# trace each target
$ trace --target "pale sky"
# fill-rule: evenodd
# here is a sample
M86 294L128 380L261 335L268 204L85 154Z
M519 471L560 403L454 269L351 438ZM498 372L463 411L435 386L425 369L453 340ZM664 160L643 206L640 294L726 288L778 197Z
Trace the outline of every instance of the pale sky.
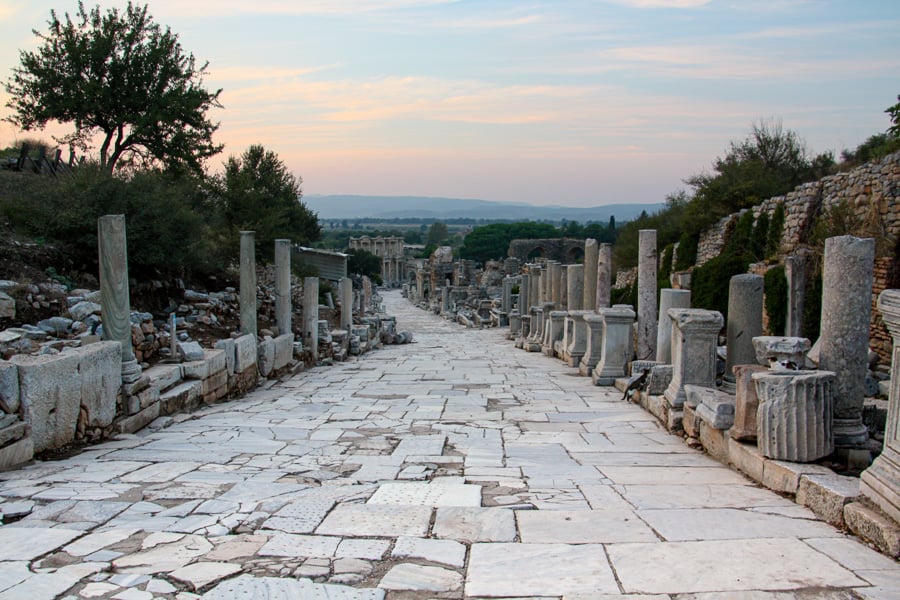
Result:
M215 138L226 150L208 163L211 170L256 142L275 152L303 182L304 193L438 196L574 206L591 206L622 202L662 202L667 194L686 187L681 180L704 170L735 141L745 138L754 120L774 118L797 132L814 152L851 148L891 124L883 109L897 102L900 85L900 5L896 0L384 0L150 0L150 14L179 35L184 48L209 65L206 86L221 89L224 108L209 115L222 124ZM60 13L77 9L74 0L2 0L0 7L0 79L5 81L18 61L18 49L35 48L34 28L44 31L51 7ZM7 146L20 134L6 122L0 124L0 146ZM9 97L0 89L0 106ZM125 2L101 2L104 8Z

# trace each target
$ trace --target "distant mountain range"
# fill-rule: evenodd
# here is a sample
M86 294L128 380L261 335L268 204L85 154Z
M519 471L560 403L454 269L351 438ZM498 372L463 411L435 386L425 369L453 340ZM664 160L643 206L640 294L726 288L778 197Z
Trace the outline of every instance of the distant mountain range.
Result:
M305 195L302 200L309 208L317 213L320 219L359 219L371 218L386 219L401 218L446 219L467 218L491 220L547 220L552 221L607 222L612 215L618 223L632 220L645 210L650 214L664 207L665 203L641 204L614 204L585 208L554 206L543 206L480 200L430 197L339 195Z

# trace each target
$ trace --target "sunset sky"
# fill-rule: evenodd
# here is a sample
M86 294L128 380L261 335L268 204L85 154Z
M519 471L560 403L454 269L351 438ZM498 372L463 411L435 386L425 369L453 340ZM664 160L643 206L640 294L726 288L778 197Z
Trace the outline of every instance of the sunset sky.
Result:
M851 148L891 124L883 109L897 102L900 85L900 5L896 0L518 0L311 0L150 0L150 13L178 34L185 49L209 64L206 85L221 89L224 108L209 115L222 123L215 140L225 144L225 152L208 163L214 169L255 142L275 151L303 182L304 193L439 196L589 207L620 202L662 202L667 194L685 187L681 180L705 169L760 118L775 118L801 135L813 152ZM70 0L3 0L0 4L0 78L5 81L18 61L18 50L36 47L31 29L45 30L50 9L73 12L78 4ZM0 124L0 147L9 145L20 134L6 122ZM103 2L101 6L124 6L124 2ZM9 97L0 90L0 106Z

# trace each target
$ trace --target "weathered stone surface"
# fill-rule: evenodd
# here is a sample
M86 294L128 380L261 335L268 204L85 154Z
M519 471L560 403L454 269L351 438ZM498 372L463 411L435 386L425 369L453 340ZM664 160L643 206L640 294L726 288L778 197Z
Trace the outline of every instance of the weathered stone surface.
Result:
M799 368L803 368L806 360L806 354L810 351L811 344L809 339L800 337L758 336L752 339L757 365L768 367L774 362L790 361Z
M51 356L16 355L10 360L18 367L21 401L24 408L25 419L31 427L35 452L62 447L74 440L81 402L81 383L79 373L80 355L74 351Z
M0 469L3 469L16 466L32 460L34 452L34 444L31 437L26 437L0 449Z
M92 344L83 347L78 350L79 361L78 372L81 384L80 394L81 405L85 410L85 426L106 427L112 423L116 415L116 401L121 382L121 348L118 342L109 341Z
M251 335L243 335L234 339L235 345L235 363L234 368L236 373L243 373L250 368L257 366L258 353L256 337Z
M846 505L844 509L844 520L848 528L862 538L872 543L882 552L895 559L900 558L900 527L894 522L872 509L860 503L853 502Z
M830 454L834 449L831 418L835 380L835 374L828 371L764 371L751 374L759 398L758 417L758 445L763 455L771 458L796 462L810 462Z
M729 432L732 438L739 440L755 441L757 437L757 421L758 399L755 385L752 380L752 374L765 371L766 367L759 365L736 365L733 369L735 377L735 406L734 423Z
M232 337L226 339L218 340L213 347L216 349L221 350L225 352L226 368L230 376L235 373L235 363L236 359L235 341Z
M869 434L862 420L862 410L865 393L865 379L868 366L868 353L874 271L875 241L871 238L862 239L851 236L840 236L827 239L825 243L823 274L823 287L819 363L819 368L836 373L836 384L834 402L834 443L837 448L863 448Z
M104 340L117 341L121 344L123 380L130 382L140 377L141 369L134 357L130 316L130 303L125 215L106 215L98 218L98 236L100 287L103 322L102 336Z
M653 360L656 356L657 324L657 277L658 267L657 244L657 230L639 230L639 236L638 277L637 336L636 348L637 358L641 360Z
M18 373L16 365L6 361L0 360L0 411L9 414L14 414L18 412L20 407L20 397Z
M144 375L150 379L152 385L160 390L166 390L179 383L183 379L181 365L173 364L159 364L144 370Z
M385 575L379 584L380 588L390 590L408 590L442 592L454 591L462 587L462 577L454 571L439 567L412 564L404 563L393 567Z
M260 373L263 377L267 377L274 370L275 362L275 351L276 351L274 339L269 336L265 336L258 344L257 353L257 363Z
M16 311L15 300L5 292L0 291L0 318L5 319L15 319Z
M668 314L673 323L672 353L673 371L672 380L664 394L669 405L674 408L681 408L685 399L684 385L689 384L710 387L715 386L716 368L716 340L724 321L722 316L719 312L700 309L670 309Z
M598 385L611 385L617 378L625 375L626 366L633 354L632 332L635 314L629 305L615 305L609 308L600 309L599 313L603 324L600 345L600 357L595 367L591 373L593 384ZM584 319L591 318L587 314Z
M224 349L203 349L201 358L193 361L182 363L182 368L184 379L195 379L204 380L219 372L227 370L227 361Z
M293 333L287 333L274 338L274 349L273 370L278 371L289 365L292 362L294 337Z
M660 291L660 298L659 315L656 348L656 361L665 364L671 364L672 319L668 314L669 308L691 308L691 290L686 290L665 288Z
M253 336L254 341L257 335L257 279L255 255L255 231L240 231L240 325L241 333Z
M826 475L809 474L801 476L796 497L797 503L810 508L814 513L827 522L841 528L844 524L843 514L845 505L855 500L859 496L860 478L844 476L836 474Z
M726 326L727 354L725 380L733 385L734 379L732 368L736 365L753 363L755 357L752 339L762 334L763 299L763 277L755 274L742 274L731 277L729 284L728 309L728 318Z
M72 318L77 321L84 321L92 315L100 315L102 312L102 306L96 303L87 301L82 301L68 308L68 311Z
M198 342L192 341L187 342L177 342L177 348L178 354L182 361L189 362L202 361L204 357L204 350Z

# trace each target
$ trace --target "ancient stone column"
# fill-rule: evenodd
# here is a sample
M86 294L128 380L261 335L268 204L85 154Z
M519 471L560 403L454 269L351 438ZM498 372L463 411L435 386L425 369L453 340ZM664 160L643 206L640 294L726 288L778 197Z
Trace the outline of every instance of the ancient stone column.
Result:
M720 312L700 309L671 309L667 312L673 323L672 348L672 362L673 370L672 379L664 394L669 406L679 409L683 406L685 398L684 385L691 384L707 387L715 387L716 367L716 341L724 321Z
M835 373L828 371L775 371L767 370L751 374L759 402L757 410L757 445L762 455L774 459L795 462L811 462L834 452L831 415L835 382Z
M597 310L597 305L598 266L599 254L597 239L585 239L584 259L583 308L586 310Z
M599 311L604 324L600 352L600 358L592 373L592 380L595 385L613 385L616 378L623 377L626 372L626 366L633 356L633 327L635 314L630 305L616 305L610 308L604 308Z
M806 284L806 270L809 252L805 250L799 250L794 254L785 258L785 275L787 280L788 294L787 317L784 335L790 337L798 337L802 336L803 315L804 311ZM772 332L777 335L781 332Z
M690 290L680 290L665 288L660 291L660 304L656 352L656 361L665 364L671 364L671 351L672 321L668 314L670 308L691 308L691 294Z
M343 277L340 282L341 308L341 329L350 332L353 324L353 295L352 280L348 277Z
M578 367L586 350L588 328L583 316L592 313L595 311L577 310L570 310L566 321L568 329L571 325L571 330L567 331L569 335L568 344L565 355L567 364L571 367Z
M292 313L291 298L291 244L289 239L276 239L275 244L275 309L276 323L279 335L287 334L292 332L291 317Z
M586 336L585 352L579 364L579 374L582 376L590 376L596 365L600 359L604 329L604 320L602 315L593 312L589 312L582 317L586 324Z
M762 335L763 299L764 281L762 276L751 274L734 275L730 280L728 303L728 315L726 328L727 344L727 355L724 379L727 392L734 393L735 377L732 370L735 365L756 364L756 353L751 339Z
M312 353L313 361L317 361L318 351L318 322L319 318L318 311L319 279L316 277L305 277L303 287L303 341L304 347Z
M561 265L557 262L551 262L549 266L549 277L550 281L549 283L551 291L549 301L553 303L555 307L559 307L561 298L560 279Z
M449 289L446 285L441 288L441 314L447 314L450 310Z
M98 242L100 285L102 313L102 340L120 342L122 355L121 375L123 383L133 383L140 378L142 370L135 357L132 345L130 314L130 299L127 255L126 224L124 215L106 215L98 218Z
M255 256L255 231L240 231L240 327L242 333L257 336L257 282Z
M893 352L892 356L888 411L883 450L870 467L861 474L860 483L860 492L870 499L896 522L900 522L900 290L886 290L878 297L877 308L881 313L886 326L893 339Z
M826 239L824 256L819 369L836 372L837 384L834 406L834 425L835 447L839 449L864 449L868 436L866 427L861 420L865 390L874 270L875 241L870 238L862 239L851 236L840 236Z
M518 309L520 316L528 315L530 291L530 277L526 274L520 277L519 288L520 286L518 301Z
M567 310L568 306L568 265L561 265L559 274L560 278L559 282L560 294L560 303L557 308L560 310Z
M502 312L509 313L512 307L511 303L512 291L514 279L508 276L503 278L502 284L501 307Z
M656 356L657 320L657 273L658 267L656 230L639 230L638 292L637 313L638 324L637 341L637 360L646 360Z
M599 245L598 256L597 295L596 293L597 308L605 308L610 306L611 298L612 274L612 245L607 243Z
M567 298L569 310L581 310L583 306L584 265L568 265L567 270Z

